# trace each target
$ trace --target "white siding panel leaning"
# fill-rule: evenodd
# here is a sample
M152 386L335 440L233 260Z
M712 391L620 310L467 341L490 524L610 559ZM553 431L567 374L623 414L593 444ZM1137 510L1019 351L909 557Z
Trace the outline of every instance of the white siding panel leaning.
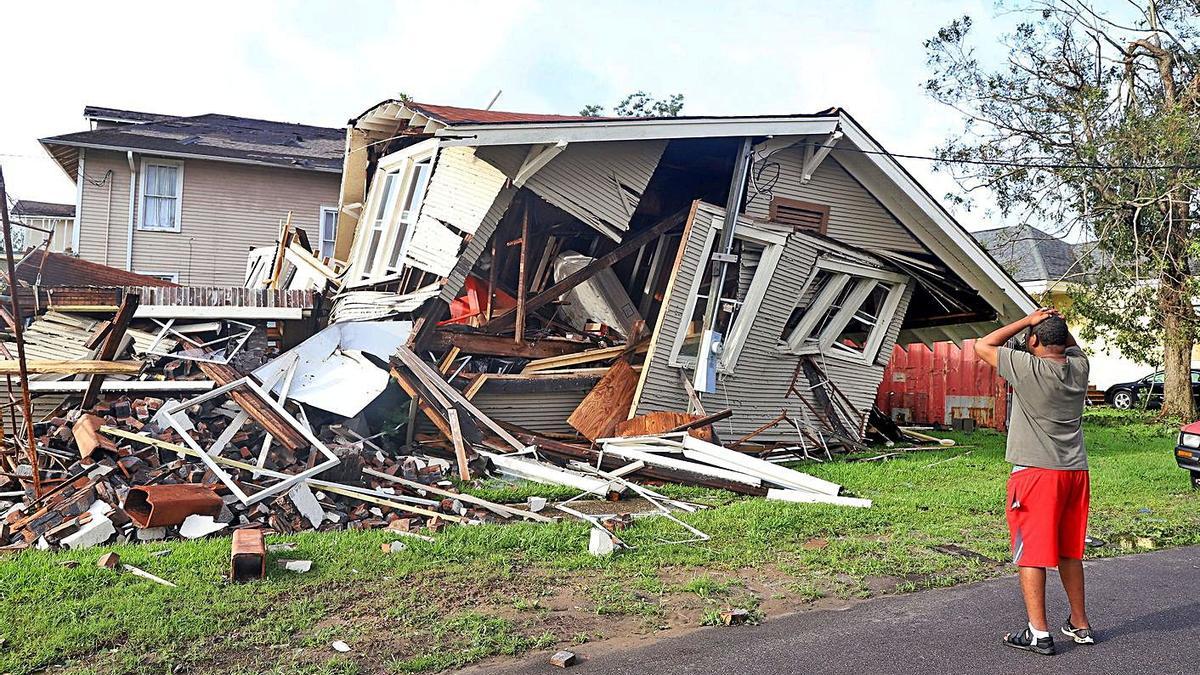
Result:
M432 217L465 233L474 233L507 179L503 172L476 156L474 148L464 147L443 148L438 159L435 174L426 194L421 215Z
M441 276L447 276L454 267L463 242L461 237L436 219L422 214L415 228L411 239L406 248L404 264Z
M573 143L527 180L525 186L542 198L617 241L628 228L630 220L656 168L666 146L666 141L632 141L628 142L607 142Z

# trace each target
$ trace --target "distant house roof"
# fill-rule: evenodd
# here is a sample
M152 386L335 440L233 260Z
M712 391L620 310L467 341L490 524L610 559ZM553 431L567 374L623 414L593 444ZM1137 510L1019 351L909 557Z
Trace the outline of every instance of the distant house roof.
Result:
M170 119L176 116L152 113L94 106L84 106L84 118L91 120L130 123L140 123L155 122Z
M12 206L11 215L16 216L22 216L48 218L73 218L75 214L75 205L27 200L19 200Z
M144 286L175 287L179 285L161 279L91 262L69 255L36 249L22 259L16 269L18 279L30 285L38 284L43 287L84 286L111 287Z
M1076 266L1076 253L1072 245L1048 233L1027 224L1006 227L974 232L972 236L1019 282L1044 281L1058 281L1071 276L1079 276L1084 271Z
M122 151L131 150L163 157L199 157L217 160L334 173L342 171L345 130L216 114L206 114L189 117L163 117L155 121L127 124L40 139L41 144L72 178L76 178L79 150L87 148ZM131 111L115 111L123 115Z

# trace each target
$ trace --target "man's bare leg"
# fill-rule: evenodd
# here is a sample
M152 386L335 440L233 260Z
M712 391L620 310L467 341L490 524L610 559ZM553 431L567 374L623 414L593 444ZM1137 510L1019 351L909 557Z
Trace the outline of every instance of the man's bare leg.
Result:
M1088 628L1090 625L1085 605L1085 582L1082 561L1077 559L1061 558L1059 562L1059 573L1062 584L1069 600L1071 611L1070 620L1072 625L1078 628ZM1026 601L1028 606L1028 593L1026 593Z
M1045 591L1046 569L1041 567L1029 567L1021 566L1019 570L1020 582L1030 625L1035 629L1041 631L1048 631L1045 604ZM1082 574L1079 580L1082 584Z

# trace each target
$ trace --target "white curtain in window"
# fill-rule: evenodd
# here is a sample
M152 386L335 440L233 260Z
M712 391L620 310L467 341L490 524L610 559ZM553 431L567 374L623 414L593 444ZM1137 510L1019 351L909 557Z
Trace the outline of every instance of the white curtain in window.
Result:
M178 167L161 165L146 165L145 188L145 213L143 219L143 226L149 229L174 229L176 225L176 210L178 206L177 183Z

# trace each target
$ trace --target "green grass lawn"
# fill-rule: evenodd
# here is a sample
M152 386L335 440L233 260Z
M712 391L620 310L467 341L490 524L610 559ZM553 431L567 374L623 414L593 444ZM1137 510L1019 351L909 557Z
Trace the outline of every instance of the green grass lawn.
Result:
M713 623L720 609L749 608L759 618L824 602L950 585L1004 573L1003 567L975 557L939 552L935 547L953 544L1001 562L1009 557L1002 509L1007 467L1003 462L1004 436L985 431L955 436L959 447L907 453L892 461L805 464L803 470L844 485L847 491L876 501L869 510L744 499L716 491L669 487L663 491L716 506L685 518L713 538L704 544L661 545L682 532L664 519L642 519L622 536L637 548L604 560L587 555L587 527L575 522L450 528L430 543L410 539L403 553L383 554L379 546L396 538L380 532L313 533L268 540L296 542L297 550L272 555L267 580L247 585L227 584L229 538L99 548L73 553L25 552L0 564L0 673L26 673L61 663L69 673L154 672L422 672L460 666L483 658L661 628ZM1090 533L1109 543L1088 555L1108 556L1142 548L1200 543L1200 500L1172 459L1173 430L1124 415L1090 414L1086 434L1091 459L1093 500ZM130 575L94 567L97 557L111 549L123 560L179 584L178 588L163 587ZM274 557L313 559L312 572L298 575L275 567ZM492 499L523 499L530 489L487 486L477 493ZM334 639L351 644L350 654L331 650Z

